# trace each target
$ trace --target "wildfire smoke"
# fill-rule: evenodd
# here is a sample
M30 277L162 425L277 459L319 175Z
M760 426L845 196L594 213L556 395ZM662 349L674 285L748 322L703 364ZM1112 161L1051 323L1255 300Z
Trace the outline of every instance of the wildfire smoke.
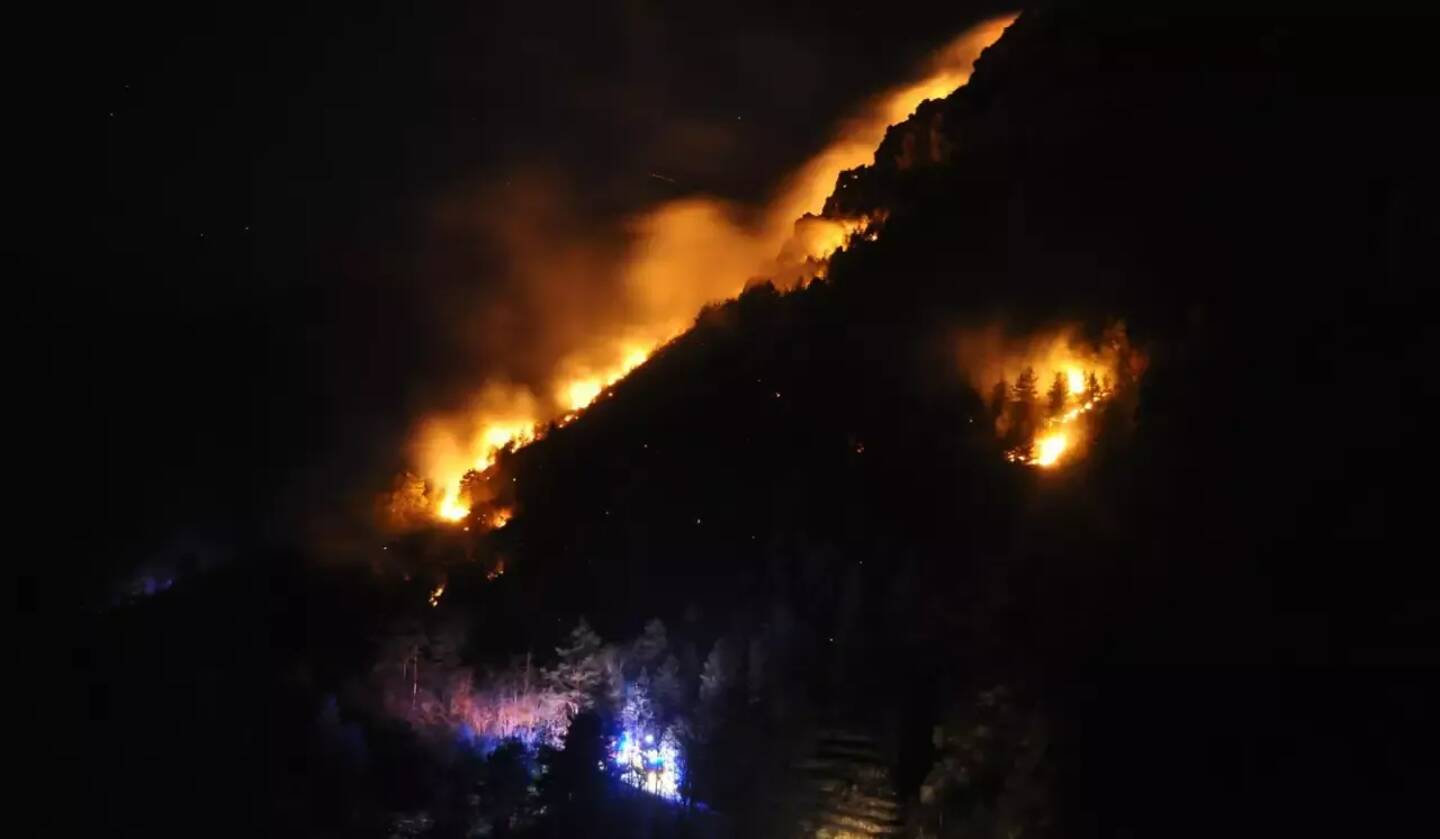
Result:
M429 519L493 527L493 514L471 516L487 501L467 491L467 475L491 470L500 451L522 446L542 436L548 427L565 425L663 345L685 330L705 305L734 296L759 277L785 289L822 277L829 257L856 236L877 237L882 218L830 218L819 215L841 172L868 163L888 127L910 115L924 100L947 95L967 82L976 57L1002 34L1016 16L1010 14L976 25L939 51L919 77L871 100L840 125L833 140L792 174L759 212L708 196L689 196L664 203L628 222L631 246L615 263L580 246L568 250L512 220L507 232L521 263L537 260L553 269L531 279L564 298L553 276L585 273L615 276L618 291L610 305L591 311L570 312L569 344L552 353L555 360L533 385L499 380L486 383L463 409L426 416L413 434L410 456L417 475L403 480L388 505L390 524L399 526Z

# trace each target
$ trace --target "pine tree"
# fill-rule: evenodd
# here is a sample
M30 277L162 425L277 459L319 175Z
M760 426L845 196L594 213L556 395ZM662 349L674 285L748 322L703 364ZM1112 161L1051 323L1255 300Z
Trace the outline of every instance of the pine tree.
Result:
M652 685L653 695L662 715L668 718L680 710L684 699L683 688L681 682L679 662L675 655L671 654L666 656L656 673Z
M569 836L588 835L593 831L606 788L607 747L602 721L592 711L578 714L568 729L561 749L542 748L540 759L543 767L538 784L543 808L559 834Z
M1056 417L1064 413L1068 394L1068 381L1064 372L1057 371L1051 387L1048 392L1048 406L1049 416Z
M1093 370L1088 373L1086 380L1085 397L1086 402L1091 402L1098 399L1101 395L1100 384Z
M1038 392L1037 377L1032 367L1027 366L1021 373L1014 387L1015 400L1022 403L1034 404L1037 398Z
M573 714L591 705L597 695L605 685L606 672L603 642L582 617L563 644L555 649L560 660L547 675L552 690L561 695Z
M1027 366L1019 376L1013 390L1014 398L1011 403L1006 438L1007 446L1011 447L1029 445L1033 440L1037 424L1037 378L1032 367Z
M646 624L642 634L633 645L631 658L633 663L645 667L653 666L665 654L668 644L666 628L663 622L658 619L652 619Z
M663 770L669 777L668 789L662 791L679 798L689 797L688 775L683 745L676 727L672 726L665 729L659 741L659 749Z
M647 671L642 670L638 679L625 687L625 699L621 715L621 723L624 730L634 736L643 738L647 735L654 737L655 721L655 714L651 696L651 682Z
M1004 415L1011 398L1010 389L1006 380L1002 377L995 385L991 392L990 403L992 420L998 423Z
M740 667L740 663L731 643L726 638L720 638L716 643L705 660L700 679L700 699L703 709L717 711L724 705L728 695L734 687Z

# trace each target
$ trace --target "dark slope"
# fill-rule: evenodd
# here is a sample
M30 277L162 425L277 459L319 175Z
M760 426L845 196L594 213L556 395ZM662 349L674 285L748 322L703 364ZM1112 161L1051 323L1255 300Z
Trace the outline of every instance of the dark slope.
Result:
M1138 407L1137 436L1082 481L1093 503L1109 500L1119 533L1137 555L1178 548L1188 557L1159 563L1175 573L1259 574L1241 588L1269 601L1254 584L1278 575L1310 580L1318 617L1353 611L1366 585L1335 577L1336 532L1390 539L1410 492L1376 498L1422 450L1415 437L1424 359L1434 340L1423 326L1430 194L1437 182L1425 79L1405 63L1404 28L1226 20L1119 25L1041 16L1025 20L984 61L972 85L890 132L875 167L849 174L827 210L842 215L888 211L883 236L835 259L830 282L782 297L762 288L716 310L577 423L507 461L521 511L503 547L561 581L560 567L595 576L597 608L634 616L636 604L614 590L675 578L718 572L722 585L761 569L770 539L802 534L855 555L984 553L1011 542L1010 531L1045 523L1013 520L1029 479L995 467L977 405L947 343L956 328L1002 317L1016 328L1122 318L1153 359ZM1290 554L1324 546L1320 555L1291 566Z
M1397 22L1241 19L1120 21L1041 14L1024 20L983 62L970 86L890 132L873 167L847 175L826 211L840 216L888 212L883 237L834 260L830 282L786 297L759 290L714 312L581 421L511 460L521 514L503 540L515 562L521 616L580 609L617 631L700 604L715 632L778 599L796 605L815 632L819 683L845 701L900 701L898 685L1016 679L1032 687L1061 722L1057 748L1065 823L1077 833L1191 833L1244 821L1243 830L1354 827L1395 816L1410 789L1423 698L1431 696L1434 600L1417 582L1428 462L1418 419L1435 338L1428 325L1436 179L1433 76L1424 65L1423 30ZM972 394L944 345L953 328L1002 316L1018 327L1122 317L1151 357L1131 437L1070 474L1042 479L1000 468ZM847 584L862 592L857 631L837 656L826 639L849 618Z

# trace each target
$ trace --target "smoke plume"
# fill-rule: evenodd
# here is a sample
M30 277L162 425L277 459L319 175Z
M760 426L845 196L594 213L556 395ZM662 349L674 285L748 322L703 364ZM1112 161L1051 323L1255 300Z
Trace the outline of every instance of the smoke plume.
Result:
M566 421L691 324L704 305L735 296L753 281L767 280L784 289L821 276L826 258L857 232L868 230L880 220L824 217L820 213L841 172L870 162L887 127L904 119L924 100L946 95L965 83L980 52L999 37L1015 17L1005 16L976 25L939 51L912 81L873 98L840 124L832 140L781 183L759 209L704 195L679 196L623 221L617 232L587 216L583 202L556 179L531 172L443 205L437 221L461 231L477 225L488 234L471 257L477 267L498 272L507 279L502 294L473 313L461 304L454 325L462 352L493 359L491 374L464 403L427 412L413 436L408 457L425 486L423 506L448 521L464 518L471 508L458 487L466 471L488 469L498 449L528 443L548 422Z

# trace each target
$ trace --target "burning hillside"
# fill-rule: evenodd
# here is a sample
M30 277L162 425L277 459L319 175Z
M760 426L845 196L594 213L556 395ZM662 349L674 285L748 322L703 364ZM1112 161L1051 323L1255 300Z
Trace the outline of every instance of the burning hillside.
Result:
M580 315L580 338L551 366L547 382L538 385L492 380L464 408L429 415L416 429L410 449L415 473L402 478L386 503L385 517L391 527L406 528L437 520L490 530L504 523L493 507L500 494L491 490L497 456L543 437L550 428L567 425L661 347L686 329L705 305L734 296L761 276L784 288L802 285L824 275L828 258L857 235L874 241L884 217L820 214L841 173L868 162L888 127L906 118L923 100L946 95L966 83L977 56L1000 36L1014 19L1012 14L974 26L937 53L921 76L876 98L841 125L835 139L794 173L758 215L709 197L686 197L665 203L631 222L634 245L618 270L620 306L615 310ZM554 262L556 242L524 244L516 256ZM565 271L615 271L615 267L595 264L593 255L558 260ZM528 243L533 234L524 231L517 236Z
M1111 325L1096 342L1087 341L1076 326L1025 338L1006 337L999 327L964 334L959 341L961 363L978 393L988 394L989 414L1008 461L1041 468L1051 468L1079 458L1095 432L1095 420L1119 392L1131 389L1144 369L1145 357L1131 346L1122 323Z
M262 235L255 252L337 279L357 337L332 344L308 282L291 310L269 277L207 272L237 259L219 234L173 251L185 330L155 335L155 356L192 357L184 377L149 364L116 364L109 400L134 428L196 426L236 453L219 462L154 430L135 436L136 457L109 457L128 425L83 411L105 439L97 528L127 529L113 502L141 501L193 533L146 561L122 608L91 608L83 578L130 547L100 539L55 551L64 585L22 574L19 605L60 646L58 686L57 747L85 776L53 787L88 791L83 815L105 834L655 837L750 835L1022 836L1404 833L1425 822L1436 608L1413 545L1426 543L1426 411L1413 394L1432 378L1433 193L1440 188L1424 27L1377 22L1105 16L1041 9L1010 30L964 87L886 132L872 165L846 170L827 204L757 167L739 196L776 183L770 206L751 209L651 182L621 198L572 202L520 180L451 231L487 241L473 261L444 250L445 287L410 310L349 275L364 260L402 277L411 241L383 224L316 226L326 207L289 198L294 167L256 193L303 210L305 224ZM386 499L394 533L310 515L305 496L374 485L353 472L286 470L302 486L279 493L265 433L230 441L232 427L285 425L296 446L320 447L322 431L395 453L394 432L411 433L410 473ZM636 52L585 16L544 11L585 31L522 62L487 64L510 105L553 56L586 73ZM274 301L217 338L275 369L241 377L186 339L207 332L206 304L253 285ZM309 94L237 141L282 134L308 155L333 148L336 97ZM730 82L711 48L776 78L795 62L766 62L708 25L702 37L655 31ZM186 511L202 477L265 524L229 532ZM527 127L496 105L476 123L531 153L536 134L576 125L576 115ZM795 26L855 30L890 49L877 23L919 18L918 14L797 15ZM380 51L365 55L348 92L427 99L424 88L375 82ZM603 157L612 108L573 138L583 166ZM656 78L696 101L715 96L656 62L622 78ZM617 83L586 88L585 99L650 110ZM426 127L393 109L361 124L406 135ZM192 166L116 182L212 183ZM353 212L396 220L408 206L372 199ZM325 114L323 134L299 135L290 123L311 110ZM373 472L363 453L336 442L328 457ZM846 164L841 143L814 164L827 177ZM550 43L545 33L495 25L507 40ZM48 601L81 607L52 631ZM134 281L146 264L122 256L117 277ZM161 297L110 283L139 307ZM121 111L113 137L145 122ZM409 387L376 384L387 364ZM209 226L207 207L170 201ZM394 60L433 55L422 40ZM386 157L355 153L367 175ZM877 105L865 131L895 118ZM146 322L109 318L142 338ZM289 322L297 340L266 343ZM829 188L807 168L795 183ZM522 156L485 164L486 179Z

